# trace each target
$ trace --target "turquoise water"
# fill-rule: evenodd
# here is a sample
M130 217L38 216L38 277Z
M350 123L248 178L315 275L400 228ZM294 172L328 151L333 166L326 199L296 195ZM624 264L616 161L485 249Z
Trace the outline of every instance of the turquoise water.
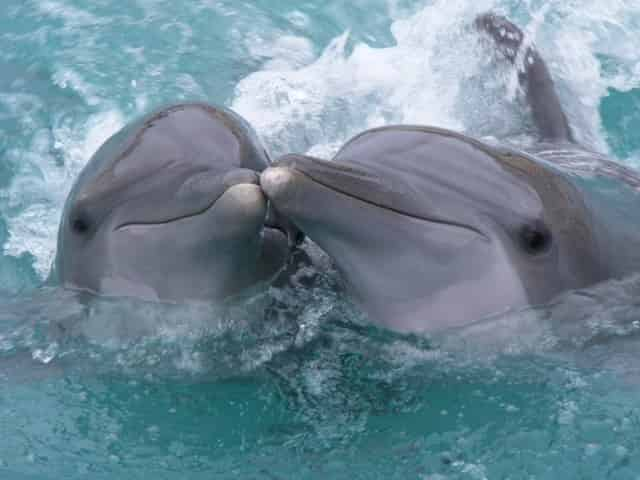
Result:
M217 478L574 479L640 479L640 308L640 278L632 278L565 295L552 305L484 321L458 332L431 339L399 336L371 328L332 285L336 281L330 272L312 288L273 289L230 305L164 306L83 298L43 284L52 261L61 206L75 176L102 141L128 121L158 105L183 99L202 99L231 106L252 122L274 155L294 150L330 156L347 138L365 128L388 123L425 123L462 130L483 137L527 136L532 129L518 94L514 74L491 61L489 51L468 26L477 13L492 8L509 14L531 34L549 62L579 139L634 167L640 162L640 4L621 0L494 1L426 0L287 1L157 0L4 0L0 21L0 463L0 479L117 478Z

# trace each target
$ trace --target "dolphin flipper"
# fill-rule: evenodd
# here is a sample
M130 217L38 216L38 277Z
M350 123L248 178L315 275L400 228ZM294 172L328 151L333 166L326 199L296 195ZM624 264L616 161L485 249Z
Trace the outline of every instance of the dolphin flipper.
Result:
M524 35L520 28L502 16L491 13L485 13L476 18L475 25L478 29L489 34L496 43L499 50L510 62L514 63L522 57L522 64L519 79L526 92L527 100L532 110L534 121L543 140L553 142L573 142L573 136L565 114L562 108L550 74L546 64L533 45L529 45L523 55L519 51L522 45Z

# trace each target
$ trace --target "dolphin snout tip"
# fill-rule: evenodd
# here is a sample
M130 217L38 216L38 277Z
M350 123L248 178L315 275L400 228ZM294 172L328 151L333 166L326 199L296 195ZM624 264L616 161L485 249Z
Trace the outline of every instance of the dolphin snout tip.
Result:
M238 184L229 188L215 203L210 210L218 226L219 235L229 238L244 237L251 237L257 234L262 228L267 212L267 202L264 194L259 186L254 184Z
M294 180L294 176L292 171L288 167L270 167L263 171L260 177L260 184L264 192L270 200L275 200L282 196L285 192L289 190Z

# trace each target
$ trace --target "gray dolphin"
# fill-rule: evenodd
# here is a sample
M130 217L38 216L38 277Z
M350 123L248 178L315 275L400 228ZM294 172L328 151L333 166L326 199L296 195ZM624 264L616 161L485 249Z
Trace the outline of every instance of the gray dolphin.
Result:
M374 322L398 331L430 332L464 325L511 309L548 302L564 290L581 288L640 269L638 218L638 175L575 144L546 66L532 46L527 49L521 77L541 138L529 153L506 147L489 145L462 134L438 128L415 126L392 126L369 130L350 140L330 162L302 155L287 155L261 174L261 186L275 206L333 258L352 295ZM521 45L522 31L502 17L484 15L476 24L493 37L506 56ZM630 198L635 211L625 210Z
M59 229L57 253L52 278L69 287L107 295L136 297L151 300L219 299L236 293L276 274L288 258L291 231L267 220L267 202L260 188L258 173L269 165L269 157L249 125L232 111L200 103L188 103L164 108L134 122L111 137L95 154L79 176L66 202Z

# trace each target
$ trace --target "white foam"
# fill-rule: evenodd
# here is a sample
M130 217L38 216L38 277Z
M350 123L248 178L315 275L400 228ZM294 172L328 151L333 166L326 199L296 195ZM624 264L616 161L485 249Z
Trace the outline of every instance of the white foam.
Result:
M85 98L88 104L94 106L98 104L101 99L96 95L95 90L90 84L86 83L82 77L72 69L64 68L57 70L53 75L52 79L55 84L63 89L69 88L75 91Z
M35 257L34 266L43 279L47 276L54 257L59 219L64 202L76 176L92 155L107 138L124 125L122 115L114 108L94 115L89 118L84 128L75 131L74 126L64 124L53 129L53 138L46 129L35 136L31 146L27 152L18 150L10 152L14 163L21 164L22 171L16 176L7 193L9 206L18 207L19 214L9 218L9 236L4 246L4 254L19 256L27 252ZM62 152L64 160L64 165L58 165L50 152L54 150Z
M266 58L267 62L263 65L263 69L268 70L283 70L301 67L311 62L314 58L314 48L312 43L308 38L290 35L282 35L272 42L266 42L262 38L254 36L247 44L248 50L253 57Z
M413 15L393 22L392 31L397 45L386 48L374 48L362 43L357 44L349 51L350 33L346 32L333 40L314 63L297 68L264 69L248 76L238 84L232 107L248 118L276 153L313 150L329 153L355 133L363 129L390 123L426 123L460 129L464 128L463 118L456 113L460 82L472 76L480 67L479 55L473 55L474 37L460 33L476 14L490 6L489 2L480 2L471 8L468 2L441 0Z
M238 83L232 107L251 121L275 153L311 151L330 157L343 142L359 131L384 124L401 123L429 124L456 129L481 136L494 135L498 138L526 133L531 123L523 101L515 69L491 61L489 47L480 45L471 24L476 14L489 10L505 13L521 25L526 34L526 41L535 43L547 61L557 82L560 95L579 140L600 150L607 151L598 110L599 103L610 86L627 90L640 82L639 30L633 27L638 18L638 8L623 0L614 0L604 6L597 0L583 2L554 0L539 7L539 2L521 2L516 8L500 0L488 0L472 3L460 0L435 0L415 13L407 15L396 0L388 0L388 10L394 21L391 28L396 44L386 48L373 48L363 43L354 44L351 51L348 31L333 40L313 63L297 67L286 61L274 61L260 71L251 74ZM597 54L605 54L617 59L621 66L614 72L603 72Z

